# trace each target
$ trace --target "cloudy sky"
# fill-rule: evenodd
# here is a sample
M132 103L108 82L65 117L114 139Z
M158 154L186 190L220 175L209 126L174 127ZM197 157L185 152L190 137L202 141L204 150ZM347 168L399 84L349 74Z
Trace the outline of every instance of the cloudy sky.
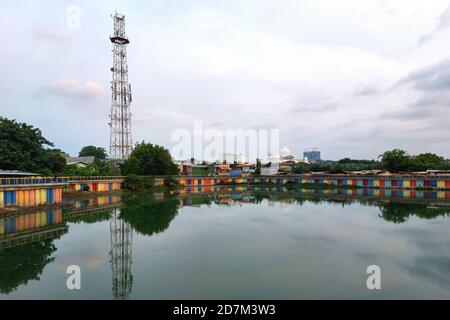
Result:
M133 136L135 141L145 140L172 148L171 133L178 128L193 130L194 121L201 121L205 128L229 129L280 128L280 145L286 145L298 156L306 147L320 147L324 159L357 158L375 158L385 150L400 147L412 153L435 152L450 158L450 0L394 0L288 0L174 1L100 1L2 0L0 4L1 69L0 88L1 92L0 115L38 126L55 146L75 155L83 145L91 144L108 147L109 141L108 116L110 107L111 47L108 37L112 30L111 14L116 10L127 15L127 32L131 41L128 51L130 81L133 87ZM69 9L73 5L80 6L80 28L71 28Z

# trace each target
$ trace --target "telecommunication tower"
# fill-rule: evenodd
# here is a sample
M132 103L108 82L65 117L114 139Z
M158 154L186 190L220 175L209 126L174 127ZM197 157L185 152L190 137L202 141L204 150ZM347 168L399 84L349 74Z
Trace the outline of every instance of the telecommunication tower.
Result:
M118 217L120 216L120 211L116 210L111 218L110 223L111 250L110 254L112 270L112 285L113 299L118 300L128 300L132 290L133 278L131 270L132 262L132 251L133 231L130 225Z
M109 37L113 45L113 60L111 88L112 90L112 101L110 117L110 159L114 162L122 161L128 158L132 150L131 119L131 113L130 108L132 100L131 86L128 82L127 46L130 42L125 32L125 16L121 14L115 13L112 17L114 21L114 34Z
M117 163L128 158L132 150L131 119L130 105L132 101L131 86L128 82L128 75L127 54L126 50L129 40L125 33L125 16L121 14L115 13L112 17L114 21L114 34L109 37L113 45L113 60L111 88L112 90L112 101L110 119L110 157L113 167L117 167ZM114 213L110 221L110 228L112 280L113 299L128 299L132 289L133 280L131 271L132 259L132 249L133 231L130 225L119 218L120 213L117 209Z

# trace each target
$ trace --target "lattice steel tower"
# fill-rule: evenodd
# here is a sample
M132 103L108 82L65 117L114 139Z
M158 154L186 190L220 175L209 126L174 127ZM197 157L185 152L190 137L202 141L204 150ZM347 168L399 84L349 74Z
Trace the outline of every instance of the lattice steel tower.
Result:
M127 54L126 50L129 40L125 33L125 16L117 13L112 16L114 21L114 34L109 37L113 45L113 55L112 80L111 84L112 92L112 102L110 118L110 158L114 167L117 168L117 162L127 159L132 150L131 121L131 117L130 106L132 101L131 86L128 82L128 75ZM132 275L131 271L132 259L132 246L133 232L131 226L127 223L119 218L120 211L115 211L110 221L110 228L112 280L113 299L128 299L132 289Z
M110 254L111 258L112 276L112 287L113 299L118 300L128 300L132 291L133 279L131 267L132 265L132 251L133 231L130 225L121 219L119 218L120 210L116 210L111 218L110 223L111 250Z
M127 47L129 40L125 33L125 16L121 14L116 13L112 16L114 21L114 34L109 37L113 45L113 55L112 80L111 84L112 92L112 103L110 117L110 158L113 162L127 159L132 150L131 119L131 114L130 107L132 100L131 86L128 82Z

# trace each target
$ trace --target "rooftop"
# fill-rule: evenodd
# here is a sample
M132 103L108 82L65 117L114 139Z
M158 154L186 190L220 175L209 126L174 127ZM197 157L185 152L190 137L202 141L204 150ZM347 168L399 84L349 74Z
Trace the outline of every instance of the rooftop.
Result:
M75 164L79 163L83 163L87 165L94 163L95 159L95 157L93 156L86 156L84 157L70 157L66 158L66 161L67 165Z
M27 177L38 176L42 176L41 174L25 172L20 171L16 170L1 170L0 168L0 176L3 177Z

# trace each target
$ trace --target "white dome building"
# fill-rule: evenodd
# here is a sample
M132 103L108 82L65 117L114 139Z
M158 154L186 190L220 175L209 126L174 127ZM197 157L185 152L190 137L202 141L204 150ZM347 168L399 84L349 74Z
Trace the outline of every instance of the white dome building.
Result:
M295 160L295 157L289 149L286 146L280 150L280 156L282 161L291 161Z

